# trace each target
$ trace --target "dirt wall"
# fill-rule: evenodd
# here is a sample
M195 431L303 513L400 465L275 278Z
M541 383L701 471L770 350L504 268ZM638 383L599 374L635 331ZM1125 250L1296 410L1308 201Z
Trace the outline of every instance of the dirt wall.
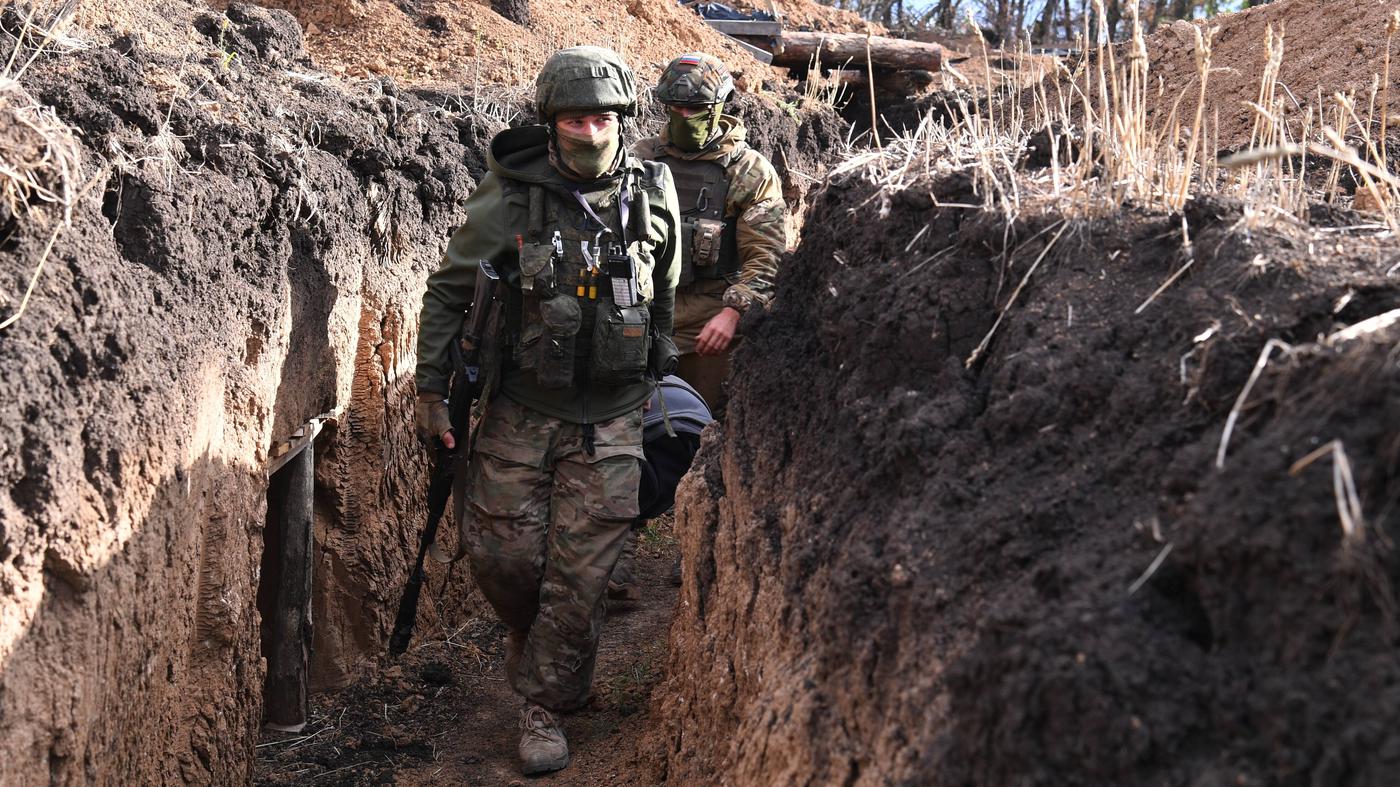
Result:
M425 459L408 429L414 335L421 289L482 170L484 142L496 128L443 110L385 84L338 85L312 72L301 48L300 28L288 14L235 6L226 30L219 16L185 6L183 23L205 36L205 53L183 59L151 52L132 39L83 30L89 48L43 53L21 78L25 89L77 132L85 193L73 207L73 225L59 233L27 312L0 335L0 471L6 490L0 506L0 783L246 783L262 703L257 593L266 501L268 450L309 417L336 410L339 420L318 444L314 669L317 685L336 685L382 648L422 517ZM4 215L0 265L6 295L21 293L52 229L52 211L41 206L28 215ZM447 608L436 608L437 583L425 607L425 621L465 618L472 606L460 571Z
M322 73L306 54L299 24L290 14L235 4L224 14L200 5L163 0L72 28L71 42L41 52L20 80L27 103L52 106L78 161L71 227L60 228L28 309L0 337L0 468L8 494L0 496L0 716L0 783L246 783L263 701L259 611L270 449L312 416L334 413L316 447L312 681L317 690L344 686L380 659L423 518L426 460L410 429L416 320L422 289L484 168L486 143L507 117L530 118L529 105L477 107L459 87L405 92L388 80L346 81ZM748 95L733 108L751 123L753 144L775 159L790 197L800 203L842 125L831 111L802 117ZM0 200L0 321L12 315L60 215L37 200L32 210ZM439 637L481 610L462 567L448 575L434 567L421 610L419 637ZM153 14L184 37L160 47L131 30ZM0 111L6 149L45 154L11 117Z
M1353 341L1316 344L1339 328L1400 307L1396 252L1381 240L1323 229L1245 230L1239 205L1196 201L1184 212L1195 260L1190 270L1138 314L1136 310L1186 261L1181 218L1135 213L1089 225L1044 217L1012 224L949 205L977 202L957 177L890 194L858 181L831 187L818 201L802 248L784 269L774 310L746 318L727 424L707 432L699 464L682 485L677 522L685 572L665 682L654 695L663 723L656 745L668 783L820 785L1382 784L1400 761L1393 688L1400 675L1392 588L1400 563L1388 542L1400 496L1400 327ZM1365 523L1345 536L1334 490L1334 454L1293 466L1333 439L1344 446ZM1231 439L1223 470L1213 466L1224 424L1267 339L1305 348L1276 357L1256 384ZM1004 308L1006 315L980 359L965 365ZM1012 306L1013 292L1043 253L1045 258Z

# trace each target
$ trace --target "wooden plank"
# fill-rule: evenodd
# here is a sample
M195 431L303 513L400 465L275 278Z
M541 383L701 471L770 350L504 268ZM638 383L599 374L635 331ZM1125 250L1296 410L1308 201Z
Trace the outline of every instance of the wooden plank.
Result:
M267 464L267 472L270 477L278 471L316 438L326 423L333 423L338 419L339 409L321 414L309 420L285 440L275 443L269 453Z
M287 731L300 731L307 721L309 652L311 644L312 555L314 476L314 440L309 439L273 481L278 493L276 500L282 541L278 546L281 562L281 573L273 622L265 701L268 726Z
M775 21L753 20L730 20L702 19L705 23L714 29L727 35L758 36L774 36L782 33L782 27L780 23Z

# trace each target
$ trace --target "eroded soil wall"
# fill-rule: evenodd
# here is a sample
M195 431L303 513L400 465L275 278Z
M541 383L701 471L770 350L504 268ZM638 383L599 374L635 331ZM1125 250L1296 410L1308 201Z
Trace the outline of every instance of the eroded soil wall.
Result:
M334 686L382 648L423 511L424 458L408 427L414 334L421 289L483 168L484 142L494 129L383 85L339 86L317 75L301 49L300 28L288 14L235 6L227 30L216 13L189 12L213 50L239 53L175 59L149 52L128 39L40 56L23 77L24 88L78 132L85 194L74 206L72 227L61 231L26 314L0 336L0 476L7 491L0 499L0 779L4 783L245 783L261 708L262 671L256 606L270 447L312 416L336 411L338 420L317 446L314 681ZM7 219L8 234L1 256L6 293L21 293L52 228L41 211ZM459 571L453 609L424 604L426 617L463 618L471 609Z
M1088 224L1049 217L1012 224L952 205L978 201L957 177L889 194L858 181L833 186L817 201L802 248L784 268L773 311L748 318L733 377L729 421L707 433L699 464L682 485L677 523L685 568L666 681L656 693L668 783L827 785L1383 784L1400 764L1400 673L1392 589L1400 564L1389 543L1400 495L1400 332L1395 326L1355 341L1313 344L1337 328L1400 307L1396 251L1382 241L1293 227L1248 231L1238 205L1196 201L1185 210L1193 267L1145 308L1134 313L1187 259L1180 218L1136 213ZM1335 453L1293 466L1334 439L1345 449L1366 523L1345 536L1334 490ZM1222 428L1267 339L1307 349L1276 355L1251 392L1220 470L1214 466ZM966 366L1003 308L1006 313L984 353ZM1039 259L1039 267L1011 306L1012 294Z
M258 601L265 532L268 452L310 417L334 414L316 447L312 688L344 686L382 655L425 512L426 458L410 427L416 321L422 289L484 168L486 143L507 115L528 123L530 106L473 113L460 84L404 92L390 82L329 79L306 54L296 18L235 3L223 14L195 4L169 3L170 25L197 31L205 44L189 56L156 53L135 37L81 30L87 48L50 47L22 76L24 93L74 130L81 169L72 226L60 230L26 313L0 336L0 413L0 734L0 783L246 783L263 704ZM769 101L745 96L734 108L751 123L753 144L775 160L792 202L800 204L826 148L844 133L833 112L796 118ZM41 205L28 212L0 208L0 319L12 314L55 225L57 211ZM448 574L433 567L421 609L418 637L440 636L481 610L464 567Z

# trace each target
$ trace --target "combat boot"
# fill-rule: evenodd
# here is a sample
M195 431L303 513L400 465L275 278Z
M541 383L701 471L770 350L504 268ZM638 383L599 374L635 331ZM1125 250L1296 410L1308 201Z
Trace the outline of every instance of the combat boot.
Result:
M532 775L556 771L566 767L569 761L569 754L567 742L556 720L545 708L534 704L527 704L523 712L521 721L522 735L519 746L523 775Z

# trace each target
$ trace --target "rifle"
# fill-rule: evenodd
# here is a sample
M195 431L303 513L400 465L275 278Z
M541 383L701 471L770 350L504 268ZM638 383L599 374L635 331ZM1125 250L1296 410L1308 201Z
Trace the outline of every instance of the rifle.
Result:
M474 436L470 422L472 406L482 397L487 382L482 347L496 310L499 276L487 260L479 260L472 306L463 328L460 342L453 342L451 349L454 371L448 401L456 448L448 449L439 435L432 437L435 459L427 494L428 510L427 522L420 538L415 563L403 593L389 642L389 654L396 657L404 653L410 643L425 574L425 559L435 540L439 525L451 495L457 464L462 458L470 456Z

